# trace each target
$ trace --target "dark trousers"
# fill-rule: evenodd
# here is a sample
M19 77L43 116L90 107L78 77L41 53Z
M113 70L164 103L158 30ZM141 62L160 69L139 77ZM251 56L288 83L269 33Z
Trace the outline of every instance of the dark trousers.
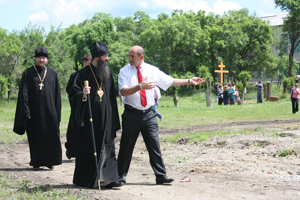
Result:
M299 99L297 98L291 98L292 104L292 112L294 113L298 112L298 107Z
M219 97L218 104L218 105L222 105L223 100L224 99Z
M263 103L262 93L261 92L259 93L258 91L257 96L257 103Z
M147 149L149 153L150 161L151 166L156 176L165 175L166 173L165 166L161 154L158 135L158 125L155 112L152 108L148 113L143 113L139 111L127 109L125 106L125 110L122 116L122 133L119 152L118 157L118 168L120 180L123 180L127 175L130 165L135 144L140 132L141 132L143 138Z

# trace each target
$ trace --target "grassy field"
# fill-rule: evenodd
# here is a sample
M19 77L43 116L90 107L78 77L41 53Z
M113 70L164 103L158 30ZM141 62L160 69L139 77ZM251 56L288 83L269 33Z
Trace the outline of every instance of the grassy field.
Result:
M291 103L288 99L289 97L288 93L285 98L281 98L278 102L270 102L266 101L262 104L257 104L256 99L252 99L256 94L256 87L249 87L248 101L242 105L226 106L220 106L214 102L215 96L212 95L213 107L206 107L205 94L203 90L194 90L191 88L186 88L182 87L179 91L179 107L174 107L172 97L162 96L158 110L164 117L163 121L159 123L160 128L175 128L211 124L221 124L234 122L249 121L282 120L288 120L299 119L299 115L292 115ZM0 199L84 199L84 197L70 194L68 190L55 190L48 186L39 186L29 187L31 180L22 180L9 174L0 172ZM16 98L15 96L9 104L7 101L0 102L0 145L5 145L14 143L18 141L26 139L26 134L19 136L12 131L14 122L16 103ZM238 131L212 131L203 133L192 133L180 134L164 139L172 142L187 135L191 140L200 142L217 135L225 135L236 134ZM67 97L62 97L62 118L60 130L63 138L66 133L70 112L70 107ZM272 96L282 96L282 92L274 85L272 88ZM253 130L244 130L238 132L241 134L251 134ZM118 106L119 110L120 120L124 107Z
M248 93L248 101L242 105L226 106L219 106L214 102L215 96L212 97L213 107L206 107L205 94L202 90L194 90L190 88L182 88L179 92L179 107L174 107L173 99L169 96L163 96L161 99L157 110L165 117L159 124L160 128L167 128L184 127L209 124L221 124L233 122L248 121L282 120L300 119L298 115L292 115L291 101L288 101L289 96L276 102L272 102L266 101L262 104L257 104L256 99L252 99L256 94L255 88L249 87L250 93ZM12 131L14 122L16 103L16 97L9 103L5 101L0 102L0 143L9 144L21 140L26 139L26 134L19 136ZM63 137L66 134L70 111L69 103L67 97L62 97L62 113L60 130ZM275 84L272 89L272 94L275 96L281 96L281 90L277 90L277 86ZM118 106L119 110L120 120L124 107Z

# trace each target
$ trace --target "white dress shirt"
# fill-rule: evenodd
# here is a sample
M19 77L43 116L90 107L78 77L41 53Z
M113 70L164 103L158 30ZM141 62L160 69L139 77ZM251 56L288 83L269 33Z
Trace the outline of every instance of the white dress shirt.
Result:
M168 75L161 71L156 67L152 65L143 62L140 67L141 67L141 71L143 79L144 80L147 76L147 82L155 82L155 84L161 88L166 91L172 84L174 79ZM138 84L137 68L129 64L127 65L121 69L118 77L119 91L127 87L132 87L138 85L139 83ZM144 110L148 109L155 104L154 97L154 87L153 89L145 90L146 92L147 102L147 106L145 107L144 108L141 104L141 100L140 93L139 91L131 95L125 96L124 99L124 103L129 105L135 108L140 110Z

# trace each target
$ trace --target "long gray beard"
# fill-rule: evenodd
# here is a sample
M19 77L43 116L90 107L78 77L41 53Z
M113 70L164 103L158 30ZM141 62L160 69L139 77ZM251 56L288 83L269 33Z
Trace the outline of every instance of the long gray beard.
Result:
M98 60L96 68L96 73L95 71L97 78L98 78L102 80L103 80L103 82L107 81L110 77L110 72L108 66L108 64L103 62L100 60Z

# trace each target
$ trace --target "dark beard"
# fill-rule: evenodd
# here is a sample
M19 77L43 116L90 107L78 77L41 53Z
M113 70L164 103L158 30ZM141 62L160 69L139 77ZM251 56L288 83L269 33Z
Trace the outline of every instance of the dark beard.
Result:
M110 77L110 71L108 67L108 64L99 59L96 66L95 65L96 70L95 73L97 78L101 79L102 81L103 79L103 82L107 81Z

